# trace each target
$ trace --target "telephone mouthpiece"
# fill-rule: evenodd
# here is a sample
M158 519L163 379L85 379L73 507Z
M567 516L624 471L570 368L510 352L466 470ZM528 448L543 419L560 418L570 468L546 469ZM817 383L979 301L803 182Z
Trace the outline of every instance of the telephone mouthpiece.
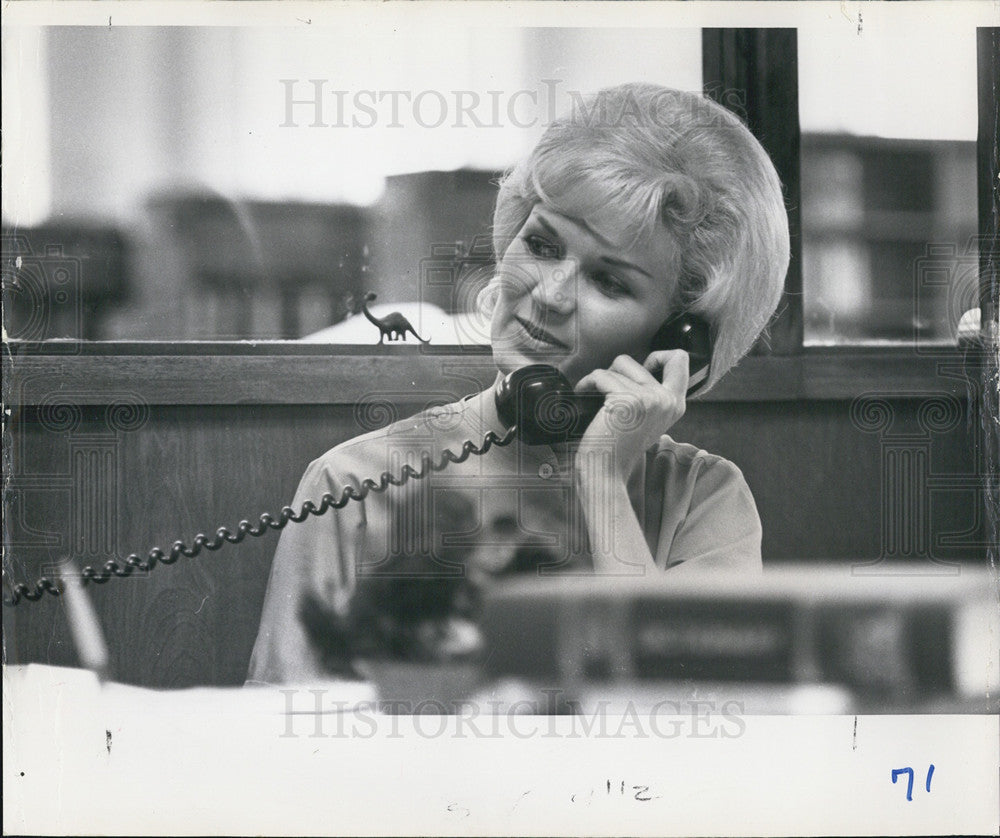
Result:
M534 364L515 370L501 380L496 389L495 398L498 417L507 428L516 427L518 437L527 445L556 444L580 437L605 401L602 394L577 394L567 378L557 368L543 364Z

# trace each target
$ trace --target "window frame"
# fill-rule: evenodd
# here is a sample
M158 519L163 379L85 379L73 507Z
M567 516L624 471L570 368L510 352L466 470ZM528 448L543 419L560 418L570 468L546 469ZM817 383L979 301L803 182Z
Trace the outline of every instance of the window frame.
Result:
M798 119L797 28L706 28L702 30L704 91L744 119L773 159L784 189L791 237L791 256L782 302L768 330L746 359L704 398L708 401L752 401L809 399L849 399L873 390L889 394L926 389L928 381L965 398L964 376L986 374L994 365L988 353L934 345L924 352L911 346L803 346L800 190L800 128ZM39 343L9 341L2 356L5 402L14 405L35 404L55 390L71 393L78 403L106 403L109 394L128 389L152 404L348 403L362 383L366 393L373 374L419 396L421 379L436 366L421 360L427 355L441 362L470 365L469 379L488 384L489 348L379 346L375 345L306 345L292 341L208 342L62 341ZM978 139L981 288L983 323L993 322L997 309L997 193L989 187L997 177L997 98L990 82L998 71L998 28L980 28L977 33L978 55L979 135ZM331 358L365 356L370 362L344 364L333 387L330 381Z
M789 219L790 257L783 296L766 335L754 348L753 353L780 356L799 355L803 350L802 265L800 148L801 138L798 111L797 28L705 28L702 34L703 87L706 94L741 118L769 154L782 184Z

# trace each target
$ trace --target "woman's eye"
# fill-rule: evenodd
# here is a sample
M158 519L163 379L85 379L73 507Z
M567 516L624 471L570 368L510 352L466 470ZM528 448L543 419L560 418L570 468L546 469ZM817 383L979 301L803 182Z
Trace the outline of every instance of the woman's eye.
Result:
M530 234L525 237L525 243L530 253L537 257L544 259L556 259L561 258L561 250L559 246L536 234Z
M595 272L592 276L595 285L604 293L610 296L621 296L627 293L628 289L626 285L613 275L605 272Z

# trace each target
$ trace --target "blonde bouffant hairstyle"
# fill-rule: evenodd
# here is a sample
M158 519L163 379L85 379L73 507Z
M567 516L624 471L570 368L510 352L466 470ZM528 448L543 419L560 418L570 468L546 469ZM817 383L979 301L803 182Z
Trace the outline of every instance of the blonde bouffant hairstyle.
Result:
M650 235L673 235L680 255L678 288L673 303L675 310L698 314L710 324L713 347L710 388L743 357L766 326L780 300L789 259L788 220L777 172L763 147L736 116L705 97L649 84L635 83L602 90L550 125L528 157L502 177L494 215L493 239L498 258L502 256L536 204L540 202L569 217L578 218L619 241L635 243Z

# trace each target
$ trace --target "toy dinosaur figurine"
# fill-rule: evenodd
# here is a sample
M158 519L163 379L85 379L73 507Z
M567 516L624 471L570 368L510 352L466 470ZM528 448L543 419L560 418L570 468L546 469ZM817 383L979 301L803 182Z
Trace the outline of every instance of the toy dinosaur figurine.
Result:
M363 315L380 330L380 345L388 337L389 341L406 340L406 333L410 332L421 343L426 344L430 341L422 338L415 332L414 328L405 316L398 312L392 312L381 318L375 317L368 309L367 304L375 300L377 295L370 292L364 295L361 305Z

